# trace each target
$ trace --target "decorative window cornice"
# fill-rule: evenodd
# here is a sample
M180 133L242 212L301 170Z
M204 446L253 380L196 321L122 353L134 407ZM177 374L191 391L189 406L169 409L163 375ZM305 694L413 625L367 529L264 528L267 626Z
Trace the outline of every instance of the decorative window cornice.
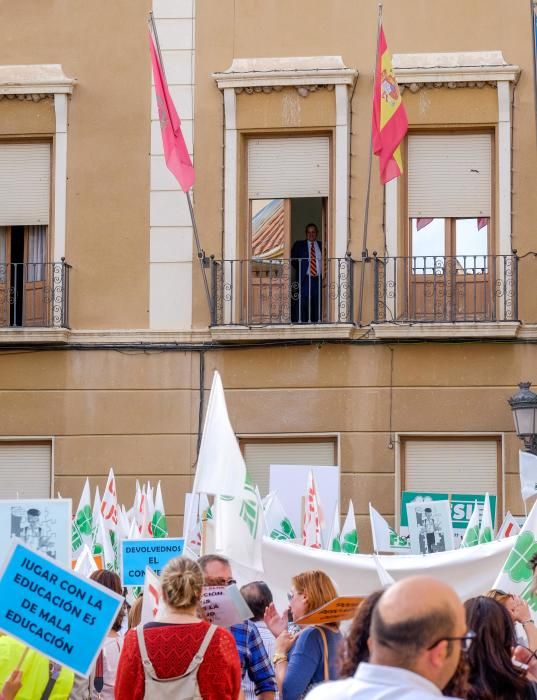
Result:
M416 54L393 54L393 61L394 71L399 85L403 88L408 87L413 93L424 87L476 87L480 88L486 85L496 86L499 81L517 82L520 74L519 66L506 63L501 51L424 53Z
M252 58L234 59L230 67L223 72L214 73L213 77L217 83L219 89L233 88L237 93L244 92L248 94L277 91L289 86L294 87L301 96L306 97L309 93L321 88L331 90L338 84L352 84L358 74L356 70L346 67L340 56L313 56L306 57Z
M72 94L76 80L65 75L60 64L33 64L31 65L0 65L0 98L38 101L54 94Z

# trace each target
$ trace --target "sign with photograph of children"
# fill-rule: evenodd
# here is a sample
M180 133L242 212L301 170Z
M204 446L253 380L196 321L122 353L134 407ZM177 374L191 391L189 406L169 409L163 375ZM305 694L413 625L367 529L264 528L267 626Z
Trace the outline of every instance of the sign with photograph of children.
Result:
M64 565L71 565L71 511L72 505L70 499L47 499L33 500L0 500L0 532L8 532L10 536L0 539L0 562L4 559L9 550L12 538L16 538L35 551L48 556Z
M414 502L406 504L412 554L424 554L447 551L454 549L453 533L451 519L451 513L449 501L442 501Z

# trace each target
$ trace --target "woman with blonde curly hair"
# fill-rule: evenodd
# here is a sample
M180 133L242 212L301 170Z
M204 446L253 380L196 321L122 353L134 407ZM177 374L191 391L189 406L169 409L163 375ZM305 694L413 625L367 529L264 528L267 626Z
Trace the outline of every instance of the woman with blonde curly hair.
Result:
M238 654L232 635L226 630L199 619L196 614L202 593L203 581L202 571L197 563L183 556L170 560L161 573L162 603L155 621L129 630L126 636L118 668L116 683L116 700L141 700L145 697L157 697L160 684L166 684L168 692L174 684L185 683L181 677L192 671L189 677L194 679L197 671L198 694L205 700L234 700L239 696L241 683L241 672Z

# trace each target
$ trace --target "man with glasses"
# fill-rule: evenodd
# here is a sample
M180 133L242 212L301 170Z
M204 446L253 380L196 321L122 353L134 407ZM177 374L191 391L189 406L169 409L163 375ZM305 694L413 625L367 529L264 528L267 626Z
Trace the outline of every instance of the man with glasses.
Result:
M319 686L308 695L308 700L320 700L343 697L348 699L369 700L433 700L442 696L442 690L448 683L456 671L462 651L467 650L472 642L474 634L467 630L463 605L454 591L447 585L433 578L419 576L405 579L393 585L384 592L373 612L369 639L370 661L360 663L353 678Z
M275 679L274 670L256 625L248 620L240 624L232 625L229 629L235 639L241 664L243 680L247 672L249 678L255 686L255 692L259 700L273 700L277 689ZM209 554L201 557L198 562L202 569L206 586L227 586L236 584L229 561L225 557L213 554Z

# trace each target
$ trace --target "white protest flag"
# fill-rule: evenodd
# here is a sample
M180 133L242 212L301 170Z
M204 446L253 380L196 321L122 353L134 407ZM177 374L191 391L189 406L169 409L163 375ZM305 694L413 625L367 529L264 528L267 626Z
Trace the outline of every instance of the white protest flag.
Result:
M306 546L316 549L322 548L321 531L321 522L319 510L319 503L317 489L313 473L311 469L308 475L307 490L305 498L302 538L302 543Z
M136 522L135 518L133 518L130 523L130 527L127 539L130 540L134 539L138 539L140 536L139 530Z
M328 540L326 544L326 550L341 552L340 533L340 520L339 509L337 506L334 511L334 517L332 526Z
M373 557L379 578L380 583L383 588L385 588L395 583L395 579L389 574L381 563L377 555L373 555Z
M87 544L83 544L79 555L75 564L74 571L85 577L89 577L94 572L98 570L95 560L92 555L91 549L89 548Z
M489 494L486 492L484 503L482 517L479 532L479 544L482 544L490 542L494 539L494 535L490 502Z
M246 476L246 466L228 415L222 382L219 373L215 370L206 414L193 487L193 492L217 495L232 496L241 499Z
M520 526L516 520L512 515L510 511L508 511L500 528L496 536L497 541L505 538L519 534L520 530Z
M370 523L371 525L373 544L373 548L375 552L386 552L401 553L405 554L410 552L410 543L408 538L398 535L394 529L390 527L388 523L369 502Z
M110 469L100 508L105 528L109 531L115 532L117 524L117 508L118 508L115 476L112 467Z
M354 554L358 553L359 549L358 535L357 531L355 514L352 500L350 500L347 515L341 531L340 539L341 551L350 554Z
M476 500L473 510L462 540L460 546L462 548L476 546L479 542L480 525L479 518L479 507Z
M154 620L158 611L161 598L161 585L158 577L150 567L146 567L143 591L143 596L141 616L141 624L144 625Z
M111 571L117 571L117 561L110 537L110 534L106 527L101 512L99 515L93 543L92 553L98 566L100 563L100 568L107 569Z
M270 499L266 504L264 511L266 534L273 539L284 540L292 540L296 539L296 534L290 521L285 512L277 493L273 492Z
M87 478L82 492L76 513L74 514L71 533L71 545L73 558L77 558L84 544L91 546L92 542L92 533L93 529L92 522L92 515L91 500L89 480Z
M533 572L529 562L537 552L537 501L533 506L520 532L514 541L512 548L492 588L499 589L519 596L526 600L533 611L537 611L537 598L531 594L531 588L533 577Z
M164 538L168 536L168 527L164 507L160 481L159 481L157 485L152 517L151 522L151 529L153 538Z
M537 494L537 456L532 454L532 453L521 450L519 452L519 465L521 488L521 494L524 501Z
M241 497L221 496L215 499L216 510L215 515L216 540L215 544L216 550L237 563L259 571L263 570L262 556L263 520L263 508L258 494L249 475L246 476Z
M92 542L95 536L95 532L98 525L98 521L101 505L101 498L99 489L98 484L96 487L92 512Z
M120 540L129 539L130 529L130 524L128 515L123 504L118 509L118 526L117 530L118 536Z
M146 487L146 492L148 512L151 520L153 516L155 508L154 490L150 482L148 480Z

